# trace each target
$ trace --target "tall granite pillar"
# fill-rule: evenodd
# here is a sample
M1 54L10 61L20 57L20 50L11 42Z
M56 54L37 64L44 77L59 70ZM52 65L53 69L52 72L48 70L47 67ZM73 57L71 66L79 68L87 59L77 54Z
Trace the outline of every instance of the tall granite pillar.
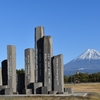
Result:
M2 68L2 85L8 85L8 81L7 72L7 60L3 60L1 64Z
M53 80L52 84L53 82L53 91L64 92L64 77L63 79L64 75L64 71L63 60L63 55L59 54L61 55L59 55L52 57L52 69L53 77L52 82Z
M2 86L2 69L0 67L0 86Z
M52 73L51 64L52 50L52 37L50 36L44 36L43 39L43 62L44 66L43 64L44 68L44 78L43 85L46 86L47 86L48 91L51 91L52 89Z
M44 65L43 60L44 62L43 57L44 56L43 49L43 38L42 38L38 40L37 43L39 48L38 51L38 57L37 55L38 59L37 61L38 63L38 68L37 72L39 72L37 74L38 78L38 82L43 82L44 76L43 78L44 70L43 66L44 68L43 63Z
M30 48L29 48L25 50L25 89L29 89L28 88L31 82L32 83L33 83L35 78L34 75L34 49Z
M13 93L16 92L16 47L11 45L8 45L7 48L7 61L8 69L7 67L8 71L8 87L12 90L13 88Z
M35 82L39 82L38 77L38 72L39 74L38 69L38 67L42 65L39 65L38 61L39 57L38 59L39 55L39 50L41 50L41 47L38 45L41 45L41 42L38 41L44 36L44 27L43 26L39 26L35 28L35 79L36 77Z

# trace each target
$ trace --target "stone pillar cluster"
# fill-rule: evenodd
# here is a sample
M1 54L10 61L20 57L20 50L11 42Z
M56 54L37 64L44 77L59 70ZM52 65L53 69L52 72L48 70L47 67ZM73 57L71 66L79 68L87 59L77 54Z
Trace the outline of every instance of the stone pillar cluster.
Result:
M50 36L45 36L44 33L44 28L43 26L39 26L35 28L35 35L34 33L35 44L34 49L32 48L27 48L24 50L25 66L25 72L23 73L16 73L16 47L11 45L8 45L7 48L7 60L6 58L3 62L2 60L1 66L2 66L0 70L0 94L10 95L15 94L63 94L64 92L64 77L63 79L64 73L63 60L63 56L62 54L55 56L53 56L52 43L52 37Z

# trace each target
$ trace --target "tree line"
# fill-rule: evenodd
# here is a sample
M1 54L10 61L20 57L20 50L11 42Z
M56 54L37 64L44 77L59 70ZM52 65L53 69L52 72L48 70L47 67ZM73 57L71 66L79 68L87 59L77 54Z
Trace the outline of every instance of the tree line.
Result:
M100 72L96 73L91 73L93 74L84 73L78 73L77 75L77 73L73 75L69 76L64 76L64 82L67 83L67 82L70 83L68 82L72 83L70 82L75 83L81 83L94 82L100 82Z
M19 74L25 73L25 70L23 69L16 69L16 73Z
M96 73L91 73L93 74L84 73L77 73L73 75L68 76L64 75L64 83L81 83L94 82L100 82L100 72ZM18 70L17 68L16 73L18 74L25 73L25 70L24 69L20 69Z

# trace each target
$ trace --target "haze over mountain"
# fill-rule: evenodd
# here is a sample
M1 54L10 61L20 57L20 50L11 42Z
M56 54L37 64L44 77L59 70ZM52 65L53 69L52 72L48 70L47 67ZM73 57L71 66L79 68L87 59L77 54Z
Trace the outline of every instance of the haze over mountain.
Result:
M89 49L87 50L79 56L68 63L64 65L65 70L64 71L65 75L70 75L76 73L77 71L80 72L84 73L87 72L89 73L100 72L100 52L94 49Z

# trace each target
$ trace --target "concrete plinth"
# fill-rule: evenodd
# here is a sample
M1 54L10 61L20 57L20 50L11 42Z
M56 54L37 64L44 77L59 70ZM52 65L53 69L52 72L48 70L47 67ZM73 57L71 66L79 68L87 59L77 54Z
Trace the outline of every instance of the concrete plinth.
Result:
M39 88L41 89L41 94L48 94L48 92L47 87L43 87Z
M13 89L11 88L6 88L2 87L0 90L0 95L13 95Z
M64 94L64 92L57 92L57 94Z
M3 94L8 95L12 95L13 93L13 88L8 88L4 89L5 93Z
M4 95L6 93L4 92L7 87L8 89L8 86L6 85L2 86L0 86L0 95Z
M73 94L74 93L72 88L64 88L64 92L67 92L69 94Z
M33 86L33 94L41 94L41 87L43 86L41 82L37 82L39 83L34 83Z
M57 94L57 91L49 91L48 94Z
M2 85L4 86L0 86L0 89L5 89L9 87L6 85Z
M23 94L32 94L32 89L23 89Z

